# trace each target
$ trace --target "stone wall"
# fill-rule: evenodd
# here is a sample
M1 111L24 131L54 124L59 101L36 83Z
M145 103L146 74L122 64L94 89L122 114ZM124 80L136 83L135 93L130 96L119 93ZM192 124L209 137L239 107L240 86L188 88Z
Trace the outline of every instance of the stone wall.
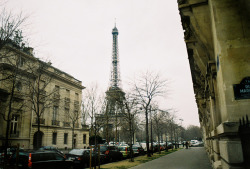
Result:
M247 98L241 99L236 98L234 88L234 84L240 84L242 80L250 76L250 16L250 1L244 0L189 0L178 1L180 14L187 48L196 100L199 111L199 117L201 126L203 130L203 138L205 142L205 147L207 151L214 168L221 168L225 169L230 168L243 168L243 157L241 143L238 133L239 119L247 114L250 115L249 109L250 105L250 98L249 93Z

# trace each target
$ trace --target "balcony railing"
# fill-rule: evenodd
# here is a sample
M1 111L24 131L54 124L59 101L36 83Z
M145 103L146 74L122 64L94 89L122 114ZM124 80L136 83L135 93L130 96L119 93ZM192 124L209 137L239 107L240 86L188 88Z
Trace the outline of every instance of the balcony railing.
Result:
M87 125L82 125L82 128L85 129L89 129L89 126Z
M19 137L19 131L16 131L16 133L10 133L10 138Z
M71 127L70 124L70 122L63 122L64 127Z
M56 126L60 126L60 121L54 120L52 120L52 125Z
M39 118L40 122L40 124L44 125L45 123L45 119L43 118ZM38 124L38 118L35 119L35 124Z
M65 98L65 107L68 108L70 107L70 99L69 98Z

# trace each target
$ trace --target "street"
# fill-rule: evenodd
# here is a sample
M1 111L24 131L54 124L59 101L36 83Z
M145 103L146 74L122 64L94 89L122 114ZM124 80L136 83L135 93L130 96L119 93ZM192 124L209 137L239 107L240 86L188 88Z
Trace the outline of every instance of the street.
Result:
M147 162L138 166L130 168L133 169L181 169L212 169L212 168L205 150L204 147L192 147L188 149L183 149L165 156L149 162Z

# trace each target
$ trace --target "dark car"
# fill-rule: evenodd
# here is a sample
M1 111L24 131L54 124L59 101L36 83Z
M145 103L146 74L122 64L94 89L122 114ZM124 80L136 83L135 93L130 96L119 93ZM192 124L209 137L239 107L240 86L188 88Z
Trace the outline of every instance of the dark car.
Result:
M119 151L117 146L116 146L100 145L100 151L102 155L103 153L105 162L111 162L121 160L123 159L123 154Z
M69 152L70 153L65 154L67 159L73 161L73 164L74 168L87 168L89 166L90 162L90 149L74 149ZM94 158L96 157L96 153L92 153L92 159L93 159L91 164L93 165L94 163Z
M44 146L39 149L40 150L49 151L53 151L61 154L62 156L63 154L63 152L59 150L55 147L51 146Z
M73 165L72 161L68 160L67 160L59 153L52 151L23 151L19 152L18 168L21 169L53 169L57 168L64 169L72 169ZM11 163L9 163L13 166L16 165L16 155L18 154L14 153L11 159Z
M145 153L144 149L140 146L134 145L132 147L134 155L135 156L144 155Z
M168 149L172 149L173 147L173 146L172 142L167 142L167 144L166 148Z

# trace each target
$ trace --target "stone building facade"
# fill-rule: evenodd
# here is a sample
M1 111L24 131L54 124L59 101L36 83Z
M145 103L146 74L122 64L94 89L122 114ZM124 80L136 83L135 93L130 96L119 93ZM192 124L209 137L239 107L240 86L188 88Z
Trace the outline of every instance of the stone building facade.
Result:
M9 146L16 146L18 142L22 148L29 149L36 148L37 138L38 123L40 123L41 139L39 142L40 146L53 146L61 149L74 147L77 148L89 147L89 130L87 126L81 126L81 105L82 91L84 88L81 82L70 75L52 66L50 62L44 62L33 56L32 47L27 50L18 49L9 44L4 47L1 51L0 66L0 107L1 105L0 111L1 115L0 120L0 146L3 146L6 138L6 129L7 123L3 117L8 118L8 112L9 114L10 123L9 134ZM38 92L30 88L33 84L34 88L39 85L44 87L39 89L40 100L38 100L36 96ZM37 100L38 106L42 112L39 119L35 110L36 105L34 100ZM39 83L39 78L38 69L40 64L45 66L42 71L42 75ZM37 72L32 72L31 68L36 68ZM10 110L9 106L11 101L12 105Z
M243 168L244 157L242 151L242 146L238 131L239 125L239 119L246 115L250 115L250 92L249 88L250 66L250 0L178 0L178 6L182 24L184 31L184 35L192 77L194 91L198 108L199 118L203 133L203 137L205 142L205 146L211 161L213 168L221 168L226 169Z

